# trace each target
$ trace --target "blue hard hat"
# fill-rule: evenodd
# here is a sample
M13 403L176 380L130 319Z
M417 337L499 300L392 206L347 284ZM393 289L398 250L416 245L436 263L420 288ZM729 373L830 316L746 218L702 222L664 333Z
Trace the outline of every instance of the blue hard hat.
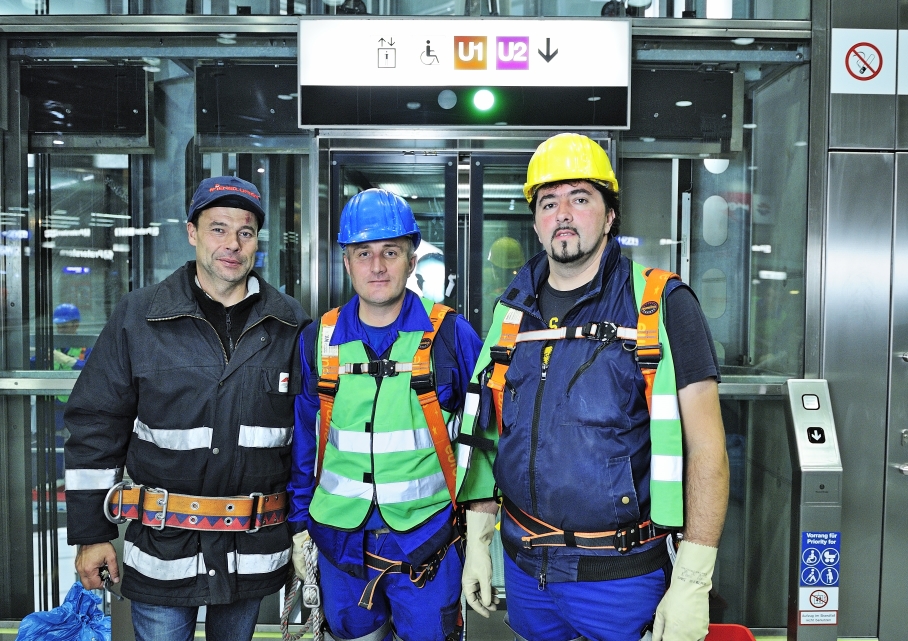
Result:
M407 236L411 236L415 250L421 240L421 234L410 206L404 199L386 190L372 188L356 194L347 202L341 214L338 242L342 245L361 243Z
M80 311L75 305L68 303L62 303L55 308L53 314L53 324L60 324L73 321L81 321Z

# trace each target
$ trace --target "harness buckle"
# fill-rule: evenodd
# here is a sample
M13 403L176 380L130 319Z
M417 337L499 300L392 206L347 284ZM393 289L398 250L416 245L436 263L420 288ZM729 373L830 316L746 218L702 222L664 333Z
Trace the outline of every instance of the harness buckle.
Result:
M397 361L385 359L373 361L368 362L368 373L374 377L379 378L383 378L396 376L398 373L396 369Z
M410 387L418 396L435 390L435 380L433 371L427 374L412 376L411 377Z
M636 360L641 367L647 366L653 368L657 367L662 359L663 351L662 342L652 345L641 346L638 344L635 350Z
M581 330L581 335L585 338L601 341L608 343L612 342L617 337L617 326L611 322L589 322L584 325Z
M512 349L501 345L495 345L490 347L490 358L495 363L505 365L509 365L512 357Z
M440 566L441 560L437 552L426 564L424 572L425 579L427 582L433 580L436 575L438 570Z
M640 545L641 537L639 525L632 525L617 530L613 536L614 546L617 551L621 554L625 554L632 549Z
M336 396L339 386L339 379L328 379L319 377L317 385L317 394L322 395L326 395L332 397Z

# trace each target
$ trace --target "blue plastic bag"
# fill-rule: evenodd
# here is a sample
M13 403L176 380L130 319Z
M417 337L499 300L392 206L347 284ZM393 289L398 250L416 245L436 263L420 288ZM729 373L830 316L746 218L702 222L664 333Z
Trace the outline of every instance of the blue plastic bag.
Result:
M70 589L64 601L60 606L45 612L36 612L28 615L21 621L16 641L111 641L111 621L109 616L105 616L100 608L101 598L84 588L77 581Z

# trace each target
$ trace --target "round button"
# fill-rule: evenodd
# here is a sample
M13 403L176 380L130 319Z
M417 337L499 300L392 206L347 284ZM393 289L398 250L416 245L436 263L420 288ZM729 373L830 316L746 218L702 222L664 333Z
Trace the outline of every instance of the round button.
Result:
M215 575L215 571L216 570L212 569L208 571L209 576L213 576Z
M215 447L214 449L213 447L212 453L216 455L219 454L219 448Z
M629 497L625 496L621 498L621 500L622 504L627 505L630 501Z

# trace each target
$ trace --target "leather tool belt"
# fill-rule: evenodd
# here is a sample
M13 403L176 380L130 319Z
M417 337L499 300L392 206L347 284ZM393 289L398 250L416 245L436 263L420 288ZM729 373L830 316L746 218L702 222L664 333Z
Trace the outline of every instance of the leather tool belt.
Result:
M115 524L131 520L140 520L142 524L160 530L169 527L209 531L236 531L255 532L261 528L283 523L287 516L287 492L271 494L254 493L244 496L222 497L206 497L171 493L166 490L138 485L121 480L108 491L104 504L104 512L107 519Z

